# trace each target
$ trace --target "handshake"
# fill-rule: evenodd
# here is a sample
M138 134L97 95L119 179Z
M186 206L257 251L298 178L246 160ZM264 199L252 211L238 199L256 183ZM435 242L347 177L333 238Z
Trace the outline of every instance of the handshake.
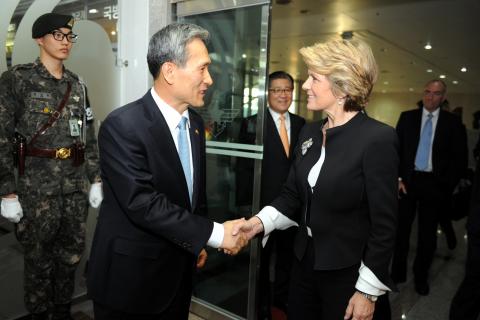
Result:
M261 220L255 216L246 221L244 218L239 219L227 221L223 223L224 231L224 238L219 250L223 250L224 253L230 255L234 255L238 254L240 250L248 244L249 240L253 238L256 235L264 230Z

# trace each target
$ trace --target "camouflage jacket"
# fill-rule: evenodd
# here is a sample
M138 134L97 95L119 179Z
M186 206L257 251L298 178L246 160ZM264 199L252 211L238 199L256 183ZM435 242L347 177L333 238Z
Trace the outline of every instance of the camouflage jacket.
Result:
M99 170L98 151L92 115L89 108L85 109L84 101L85 93L77 75L64 68L62 79L55 79L47 70L38 58L34 63L17 65L2 74L0 80L0 195L15 193L23 194L36 192L49 195L70 193L77 191L87 191L88 181L92 182L99 178ZM42 135L38 136L33 145L38 148L49 149L67 147L76 142L82 142L86 144L85 155L85 162L80 166L72 167L72 159L53 159L27 156L25 160L25 173L16 182L14 172L11 140L15 131L26 137L27 145L38 130L47 122L50 116L58 107L66 92L68 81L72 84L71 93L59 119ZM72 135L72 122L78 123L78 131ZM89 121L84 121L84 114L88 116Z

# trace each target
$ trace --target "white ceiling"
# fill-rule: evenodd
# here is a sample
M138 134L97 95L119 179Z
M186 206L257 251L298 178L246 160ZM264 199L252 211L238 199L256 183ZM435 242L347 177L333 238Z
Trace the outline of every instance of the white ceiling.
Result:
M372 48L381 72L375 91L400 92L417 91L421 90L426 81L444 74L450 92L473 94L480 93L480 38L477 33L480 29L480 0L437 0L433 1L385 0L294 0L285 5L276 4L278 0L272 0L272 18L270 42L270 71L283 70L289 72L297 79L302 80L306 78L306 68L298 53L300 47L324 41L332 37L339 37L343 31L353 31L354 36L367 42ZM433 49L425 50L423 46L429 41ZM460 71L462 66L468 67L466 73ZM433 73L427 73L426 69L432 69ZM452 84L453 79L459 84Z

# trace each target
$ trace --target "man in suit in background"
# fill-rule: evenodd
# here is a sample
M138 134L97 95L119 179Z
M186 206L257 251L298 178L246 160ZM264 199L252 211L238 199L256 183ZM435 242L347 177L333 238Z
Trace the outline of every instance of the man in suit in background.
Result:
M440 108L446 97L447 86L441 79L430 80L426 85L423 93L422 108L404 112L401 114L396 128L400 144L399 191L399 222L395 252L392 264L392 279L398 283L406 281L408 251L411 228L416 212L418 212L418 238L416 255L413 268L416 292L423 296L429 294L428 274L436 248L437 226L442 214L450 204L453 191L466 167L467 157L466 136L465 129L460 120L457 116Z
M450 311L449 320L477 320L480 315L480 161L477 159L472 191L469 214L467 222L467 234L468 238L467 255L465 270L465 276L452 301ZM477 146L480 146L480 135L477 141Z
M223 248L234 254L245 244L243 236L235 237L231 236L232 221L222 224L214 223L203 216L206 210L205 177L205 141L203 120L191 107L203 107L206 90L213 82L208 71L210 60L205 43L210 36L207 30L192 24L171 24L155 34L150 40L147 58L149 69L154 79L154 86L140 99L113 111L102 124L99 134L100 161L105 200L100 210L89 262L88 279L88 292L94 303L95 319L127 319L131 320L188 319L192 289L192 276L195 266L201 266L206 258L205 245Z
M269 75L268 106L264 113L266 118L264 126L263 141L264 150L262 163L260 205L262 207L270 203L277 197L288 175L291 162L291 157L301 129L306 122L303 118L287 111L291 105L294 86L293 77L284 71L276 71ZM271 319L271 305L278 309L273 312L286 312L290 272L293 259L293 243L296 226L283 231L279 230L272 233L267 244L262 251L260 267L259 319ZM255 144L256 133L257 115L244 119L240 132L240 143ZM244 169L241 174L244 178L248 175L248 179L241 179L250 189L253 184L253 160L241 160L239 166L242 167L241 163L245 164ZM270 262L272 256L275 261L275 277L273 287L273 304L270 300L272 294L270 276Z

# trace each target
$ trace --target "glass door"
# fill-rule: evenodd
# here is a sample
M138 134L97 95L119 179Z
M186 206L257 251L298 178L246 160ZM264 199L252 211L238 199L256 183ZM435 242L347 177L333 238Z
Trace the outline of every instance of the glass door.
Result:
M194 23L207 29L211 35L209 50L212 63L210 70L214 83L207 95L205 108L198 109L206 123L207 151L207 192L208 214L211 219L221 222L242 217L249 217L258 210L261 159L263 155L262 137L266 87L268 34L270 5L268 0L233 1L227 6L224 1L204 0L177 2L176 11L178 21ZM259 242L254 240L249 247L233 258L215 250L208 250L209 257L206 266L196 274L192 310L199 315L209 319L255 319L257 270L259 261ZM248 143L242 138L241 129L246 123L246 117L256 126L249 134L254 137Z

